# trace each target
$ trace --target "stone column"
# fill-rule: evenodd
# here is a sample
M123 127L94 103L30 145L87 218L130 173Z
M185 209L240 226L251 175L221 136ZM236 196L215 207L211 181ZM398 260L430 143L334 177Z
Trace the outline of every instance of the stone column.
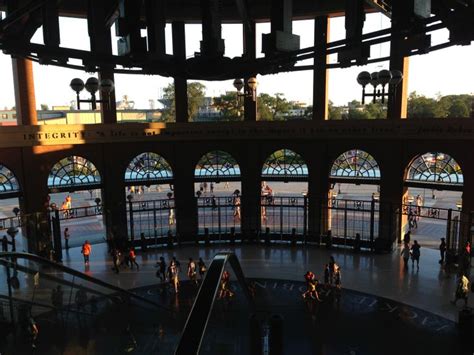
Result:
M254 60L256 57L256 29L255 22L251 20L250 27L244 26L244 57L248 60ZM246 95L244 99L244 121L257 121L257 101L255 97L255 100L249 95ZM244 93L250 94L251 92L247 84L249 77L245 77L244 80Z
M17 121L18 125L38 125L37 117L35 94L33 70L31 61L23 58L12 58L12 64L16 107Z
M328 16L320 16L315 19L314 40L315 51L313 77L313 120L327 120L329 115L328 108L328 78L329 72L326 66L328 61L328 56L326 55L327 45L329 41L330 25L330 21Z
M24 225L22 229L22 233L26 238L25 246L29 253L38 253L41 244L51 242L51 229L49 221L48 210L49 203L47 198L49 193L47 182L50 170L49 166L39 158L40 155L48 153L48 147L26 147L22 149L22 170L25 172L35 172L33 176L24 173L21 183L22 194L19 199L21 212L26 216Z
M121 164L117 163L108 166L102 170L102 181L103 185L102 192L102 196L104 208L103 212L104 220L106 227L106 232L108 236L113 236L114 239L119 242L127 239L128 235L127 228L127 204L124 180L124 171ZM104 161L114 161L114 157L117 147L112 146L108 147L105 147L104 156ZM137 239L136 234L134 239Z
M175 204L176 224L177 232L181 241L193 241L197 239L198 227L197 201L194 189L194 162L179 158L179 164L174 165L174 192ZM190 152L192 147L188 146L186 147L182 147L182 152L185 152L188 148Z
M328 199L330 187L327 165L327 161L316 161L312 160L307 162L309 167L308 196L308 203L309 207L308 216L308 236L307 240L310 242L318 242L320 235L326 233L329 228L330 210L325 206L328 206Z
M411 13L406 10L406 7L409 2L401 2L394 2L392 14L392 28L394 29L394 33L392 36L390 52L390 70L397 70L401 71L403 75L403 79L397 87L390 86L389 92L394 95L388 99L387 115L387 119L407 119L408 83L408 70L409 58L405 56L404 41L404 35L402 31L406 24L405 22L410 20L406 13Z
M253 237L254 233L260 230L261 226L261 170L262 168L260 164L254 147L247 147L248 153L246 159L241 161L241 166L242 172L241 176L242 196L241 206L242 218L241 224L242 228L243 239Z
M175 108L176 122L189 122L188 112L187 80L184 78L174 77L175 95ZM184 22L172 22L173 54L177 63L184 63L186 59L185 36L185 26Z
M379 233L378 240L376 240L376 245L378 249L389 250L394 242L400 239L402 233L401 229L402 225L402 201L407 189L403 184L403 171L401 172L397 170L396 164L391 165L390 163L381 168L382 176L380 182L380 196L379 219Z
M470 241L472 245L472 224L474 216L474 181L471 179L467 179L466 176L473 176L473 174L469 174L470 167L467 165L465 169L463 165L464 185L462 197L462 209L460 231L460 248L464 247L467 241Z

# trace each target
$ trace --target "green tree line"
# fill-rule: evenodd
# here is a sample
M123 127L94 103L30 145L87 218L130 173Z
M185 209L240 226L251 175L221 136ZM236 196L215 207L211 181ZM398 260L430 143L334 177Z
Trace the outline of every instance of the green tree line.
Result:
M412 92L408 99L408 118L434 118L469 117L474 96L468 94L440 96L431 98ZM363 105L358 100L353 100L346 107L336 106L329 100L328 114L330 120L353 119L381 119L386 118L387 112L386 104L369 102ZM266 121L280 121L287 120L291 109L301 109L301 106L296 103L289 101L280 92L273 95L262 93L257 96L257 120ZM221 115L218 119L222 121L242 121L244 112L243 101L234 90L213 98L211 104ZM201 82L189 82L188 87L188 115L191 121L196 120L200 108L205 104L206 88ZM162 103L164 107L162 111L162 120L168 122L175 121L175 103L174 84L169 84L163 91ZM308 106L298 118L303 119L312 119L312 106Z

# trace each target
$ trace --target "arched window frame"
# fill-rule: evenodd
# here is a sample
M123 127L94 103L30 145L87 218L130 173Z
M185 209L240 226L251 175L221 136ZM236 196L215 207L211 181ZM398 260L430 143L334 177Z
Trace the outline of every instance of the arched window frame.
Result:
M240 180L240 168L236 160L227 152L219 150L214 150L203 155L198 162L195 168L195 181L218 181L222 180L225 181Z
M51 190L66 191L83 190L100 187L102 182L100 173L93 163L89 160L80 156L70 156L63 158L54 164L48 177L48 188Z
M307 181L308 177L308 168L306 163L301 155L289 149L281 149L272 153L265 161L262 168L262 180L287 181Z
M405 179L405 183L420 186L422 185L447 186L462 188L464 181L462 170L460 166L453 157L445 153L439 152L430 152L419 155L412 160L408 167Z
M149 184L153 183L157 184L166 183L170 183L173 179L173 172L171 167L167 161L159 154L152 152L145 152L138 155L132 159L126 169L124 180L127 185L140 184Z
M15 175L9 168L2 164L0 164L0 197L3 198L15 197L20 195L21 193L20 187L17 179Z
M359 149L353 149L345 152L338 156L332 165L329 176L333 180L349 180L373 182L379 181L381 177L381 172L377 161L368 153Z

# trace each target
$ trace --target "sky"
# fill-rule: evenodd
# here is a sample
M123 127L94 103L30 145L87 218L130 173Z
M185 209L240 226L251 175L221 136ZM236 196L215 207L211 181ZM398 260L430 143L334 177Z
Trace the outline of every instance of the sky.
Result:
M431 97L439 95L470 93L474 92L474 46L457 46L427 54L410 57L410 74L408 82L409 90ZM42 103L51 106L69 105L76 95L69 87L69 83L72 78L78 77L85 80L92 75L81 71L34 63L36 98L38 109ZM135 108L150 108L150 100L155 101L155 107L159 107L156 101L161 95L163 87L172 82L172 78L153 76L121 74L115 76L116 96L118 101L125 94L135 102ZM262 76L258 76L258 93L283 93L287 99L311 104L312 96L312 71L305 71ZM355 98L360 100L361 89L356 80L357 74L364 70L371 72L388 68L388 61L367 66L342 69L331 69L329 75L329 99L337 105L344 105ZM61 38L61 46L86 50L90 49L86 21L78 19L60 18ZM0 89L0 108L15 106L11 69L11 60L9 56L0 53L0 74L3 80ZM223 25L223 36L226 46L225 56L233 57L242 55L243 45L241 36L242 24ZM314 37L314 21L294 21L293 26L293 33L299 35L302 48L313 46ZM186 50L188 58L199 51L199 43L202 38L201 26L188 24L186 28L187 43ZM371 32L390 27L390 20L380 14L369 14L364 27L364 32ZM218 82L202 82L207 86L207 96L217 96L233 89L232 80ZM334 41L345 37L344 17L330 19L330 40ZM270 32L270 23L257 24L257 53L261 57L261 34ZM387 56L389 52L389 44L372 46L371 57ZM432 33L432 44L444 43L450 34L444 29ZM167 43L167 53L172 54L171 25L166 27ZM34 36L32 42L42 43L41 27ZM116 38L112 28L114 50L116 54ZM336 63L336 56L330 56L330 63ZM299 64L312 64L308 62Z

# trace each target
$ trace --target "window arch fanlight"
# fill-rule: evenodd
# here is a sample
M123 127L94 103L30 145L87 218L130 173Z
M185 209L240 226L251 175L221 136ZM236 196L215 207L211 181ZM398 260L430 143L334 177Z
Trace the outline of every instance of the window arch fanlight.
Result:
M195 178L198 180L202 180L229 179L233 179L240 178L240 169L237 162L229 153L218 150L217 150L206 153L199 161L195 169Z
M368 153L362 150L354 149L345 152L338 157L334 162L331 168L330 174L330 178L354 179L371 180L380 180L381 174L378 164L374 158Z
M135 157L129 164L125 173L125 182L169 182L173 177L172 169L167 161L161 155L151 152L144 152Z
M424 183L431 184L458 185L463 186L463 174L460 166L452 157L447 154L439 152L430 152L418 156L413 160L409 166L406 178L406 182Z
M302 157L294 151L287 149L281 149L271 154L266 160L262 169L262 178L267 179L281 179L285 180L306 179L308 176L308 169L306 164Z
M18 181L12 171L5 166L1 164L0 165L0 195L9 194L17 194L20 192L20 188L18 182Z
M99 173L94 164L85 158L78 156L69 156L58 161L52 168L48 178L48 187L53 188L88 187L95 185L99 185L101 182L101 178Z

